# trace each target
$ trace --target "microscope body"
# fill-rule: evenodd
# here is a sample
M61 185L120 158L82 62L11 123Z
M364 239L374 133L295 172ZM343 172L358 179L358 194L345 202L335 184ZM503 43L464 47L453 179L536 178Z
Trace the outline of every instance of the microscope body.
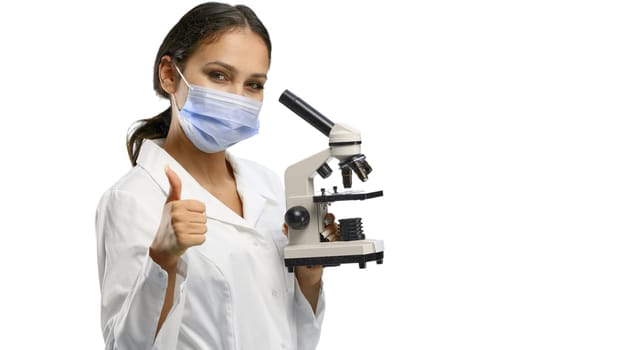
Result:
M339 225L341 239L337 241L330 242L322 238L329 204L337 201L360 200L382 196L382 191L365 193L361 192L337 192L337 185L331 194L324 189L318 195L315 190L314 179L319 174L325 179L333 173L327 162L333 158L339 160L345 189L350 187L353 170L362 181L366 180L371 168L361 152L361 136L359 131L345 124L333 123L286 90L280 100L296 112L296 108L291 106L292 100L317 114L322 121L301 115L302 111L297 113L329 137L329 147L288 167L285 173L285 186L287 210L284 221L288 224L288 244L284 250L284 259L289 271L293 272L295 266L311 266L315 265L336 266L346 263L358 263L360 268L365 268L368 261L375 261L379 264L383 263L384 251L383 241L366 239L362 232L361 218L341 219Z

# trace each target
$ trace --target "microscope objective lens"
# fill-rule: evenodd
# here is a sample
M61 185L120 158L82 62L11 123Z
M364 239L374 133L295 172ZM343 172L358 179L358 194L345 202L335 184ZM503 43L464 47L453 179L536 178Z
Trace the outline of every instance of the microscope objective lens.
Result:
M351 188L352 184L352 171L351 169L346 167L347 168L342 168L342 175L344 188Z
M371 173L373 169L372 168L367 161L363 160L365 161L362 161L362 165L364 169L367 174Z
M359 179L363 182L365 182L367 179L367 173L366 171L360 162L356 161L358 162L356 162L352 164L353 168L352 169L357 175Z

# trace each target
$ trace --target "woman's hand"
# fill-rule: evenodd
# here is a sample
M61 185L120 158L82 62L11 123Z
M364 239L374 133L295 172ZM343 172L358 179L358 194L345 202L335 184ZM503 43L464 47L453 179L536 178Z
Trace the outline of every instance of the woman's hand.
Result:
M323 265L317 265L313 266L295 266L295 275L301 290L303 294L309 303L314 313L315 313L319 298L323 269ZM339 235L338 226L335 222L335 218L333 214L329 213L326 216L324 221L325 225L322 236L330 241L335 241L339 239ZM283 227L283 232L287 237L288 233L288 226L284 222Z
M164 207L160 225L155 238L150 247L150 255L154 261L167 270L176 266L179 257L190 247L202 244L205 240L205 234L207 231L205 209L205 204L197 200L181 200L181 181L176 173L168 167L165 170L170 186L170 190Z

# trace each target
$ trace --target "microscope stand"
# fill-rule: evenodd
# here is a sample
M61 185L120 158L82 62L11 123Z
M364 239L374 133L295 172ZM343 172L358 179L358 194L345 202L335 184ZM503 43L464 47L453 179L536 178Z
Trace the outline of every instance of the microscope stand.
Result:
M312 266L316 265L331 266L336 266L347 263L358 263L360 268L365 268L368 261L376 261L378 265L383 263L384 248L382 240L358 240L354 241L347 241L325 242L313 244L306 244L291 246L286 246L284 250L285 262L289 272L293 272L295 266Z

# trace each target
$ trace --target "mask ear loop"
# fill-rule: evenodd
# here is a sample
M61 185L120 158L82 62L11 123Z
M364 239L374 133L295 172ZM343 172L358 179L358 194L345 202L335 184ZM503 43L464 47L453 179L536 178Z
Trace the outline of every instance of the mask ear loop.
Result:
M174 63L172 63L175 68L181 77L182 79L189 89L190 89L190 85L184 76L181 72L177 65Z
M186 85L189 91L190 91L191 87L190 85L184 76L181 72L177 65L173 62L171 62L182 79ZM175 94L173 94L171 95L176 108L178 111L181 110L181 109L176 99Z

